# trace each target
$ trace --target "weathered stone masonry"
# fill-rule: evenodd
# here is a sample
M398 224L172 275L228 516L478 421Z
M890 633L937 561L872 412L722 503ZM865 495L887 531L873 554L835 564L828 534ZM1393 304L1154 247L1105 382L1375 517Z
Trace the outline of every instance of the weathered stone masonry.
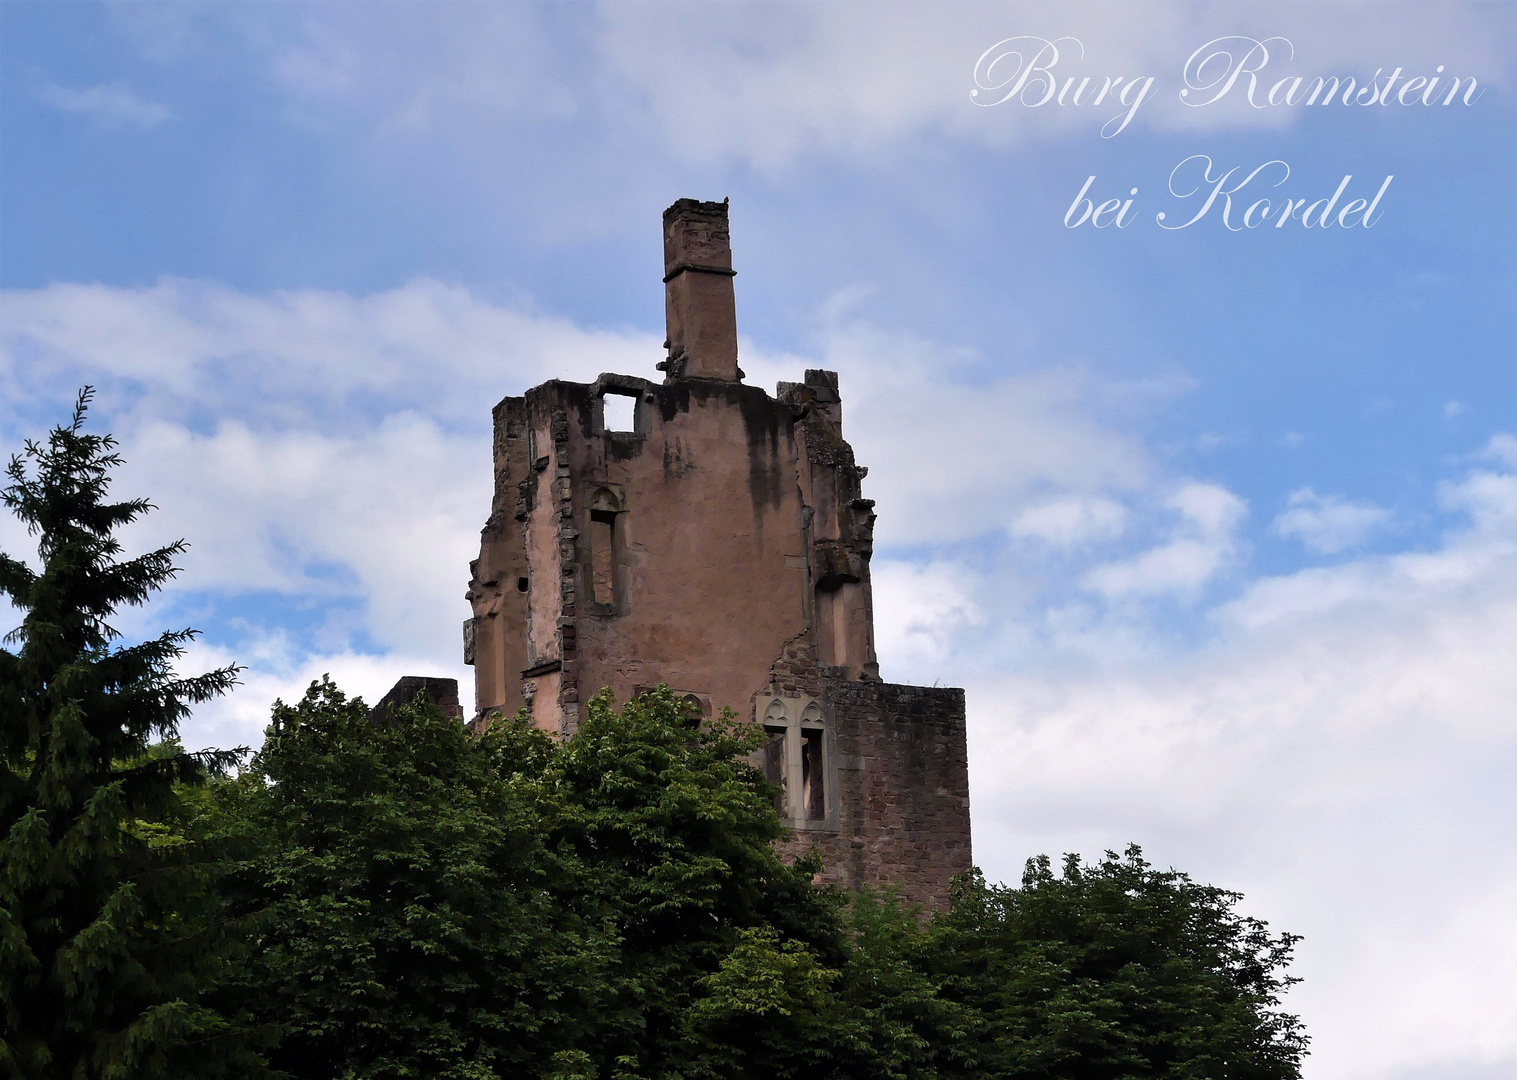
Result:
M837 374L814 369L771 395L741 382L727 204L679 200L664 215L667 346L663 382L606 373L590 384L551 380L494 408L495 491L468 591L474 614L465 627L465 652L476 673L476 722L525 706L545 731L573 733L587 697L609 686L619 701L664 682L708 715L726 706L763 724L769 739L757 761L785 791L782 809L793 830L787 850L820 849L829 879L853 885L898 883L908 896L935 907L945 902L949 879L971 864L963 691L882 683L875 658L870 570L875 513L860 487L865 474L844 437ZM607 425L617 403L630 406L631 422Z

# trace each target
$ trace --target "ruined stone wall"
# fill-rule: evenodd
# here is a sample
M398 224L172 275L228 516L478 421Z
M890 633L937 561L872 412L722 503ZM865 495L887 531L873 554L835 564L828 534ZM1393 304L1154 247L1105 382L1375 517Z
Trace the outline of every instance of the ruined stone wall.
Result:
M919 687L848 678L845 669L818 662L815 645L806 636L792 641L771 669L769 684L755 697L757 718L762 724L778 698L791 714L802 713L814 702L816 721L825 738L826 794L817 814L785 801L781 807L794 831L781 849L792 858L815 847L824 862L822 881L852 888L899 886L905 898L929 908L945 907L951 878L972 866L964 691L957 688ZM761 753L753 763L764 768Z
M958 688L921 687L830 679L823 683L822 698L830 706L834 752L838 758L840 817L837 832L797 832L794 846L815 844L823 857L825 878L851 887L899 885L907 898L930 907L943 907L951 878L972 866L964 693Z
M664 683L708 701L711 708L743 710L786 640L805 629L806 562L796 475L797 448L789 408L758 389L735 383L685 381L663 385L629 377L606 377L594 385L553 381L528 392L521 409L547 460L529 482L520 536L485 541L525 548L530 602L526 671L535 713L551 731L573 729L582 700L606 686L624 701L638 688ZM603 396L631 390L637 396L636 432L609 432L603 427ZM550 685L562 708L556 717L540 698Z
M789 405L798 427L803 451L797 463L807 550L807 619L821 662L843 668L851 678L879 678L874 645L869 564L873 549L874 501L862 498L861 485L868 469L857 465L851 447L842 436L842 409L836 372L808 369L803 383L779 383L778 397Z
M523 705L519 672L529 664L528 641L523 629L529 616L528 596L522 587L528 578L528 557L521 541L520 489L533 472L527 428L521 399L507 398L493 410L494 489L490 514L482 531L481 555L470 564L471 579L466 597L471 603L475 616L464 625L464 661L475 666L476 712L481 703L511 714Z
M590 384L551 380L495 408L495 494L468 592L475 613L465 628L466 658L475 665L477 718L526 705L539 728L564 735L577 729L584 700L608 686L620 702L663 682L710 714L728 707L764 726L767 742L755 761L781 786L792 855L815 845L825 859L825 878L852 886L898 884L913 901L941 907L951 877L971 865L963 691L883 684L875 657L870 569L875 504L862 496L863 469L843 435L838 375L817 369L769 394L740 380L726 204L680 200L665 213L666 357L664 382L607 374ZM607 401L635 401L630 431L607 430Z

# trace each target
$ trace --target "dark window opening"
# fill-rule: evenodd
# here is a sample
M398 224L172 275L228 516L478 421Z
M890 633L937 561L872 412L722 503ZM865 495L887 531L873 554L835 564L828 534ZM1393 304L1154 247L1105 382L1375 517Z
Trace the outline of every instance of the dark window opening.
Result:
M516 587L519 592L524 593L528 591L529 585L529 580L526 576L517 577Z
M801 758L801 802L805 818L817 820L826 819L825 784L825 772L823 758L823 729L801 729Z
M592 510L590 514L591 522L590 537L591 559L591 596L594 603L611 606L617 604L616 591L615 536L617 514L609 511Z
M780 789L775 798L775 809L782 816L786 816L785 775L786 739L787 729L783 727L772 727L766 726L764 730L766 738L763 748L764 771L766 779Z

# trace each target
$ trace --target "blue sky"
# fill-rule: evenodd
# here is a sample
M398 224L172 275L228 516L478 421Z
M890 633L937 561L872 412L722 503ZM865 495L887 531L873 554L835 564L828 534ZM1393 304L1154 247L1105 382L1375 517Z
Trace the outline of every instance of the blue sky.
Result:
M134 540L190 539L184 577L134 631L184 619L206 631L196 661L247 664L244 688L188 726L191 742L257 742L270 700L324 671L371 697L404 672L457 673L466 568L487 505L489 405L546 377L651 372L663 337L658 213L676 197L731 198L744 369L761 385L818 365L841 371L847 425L881 512L875 574L885 675L969 689L977 857L992 875L1013 879L1027 854L1144 844L1154 859L1249 893L1249 910L1307 936L1294 1000L1318 1041L1308 1076L1484 1080L1517 1069L1514 819L1517 504L1512 73L1517 21L1509 6L1463 4L855 5L391 3L49 4L0 2L0 441L10 448L59 419L81 382L99 385L98 420L122 436L129 485L162 507ZM1374 75L1473 75L1485 93L1467 106L1189 107L1180 98L1187 58L1208 41L1281 37L1261 78ZM1290 180L1260 196L1326 197L1351 173L1350 199L1395 176L1372 229L1160 229L1194 207L1165 192L1172 168L1200 153L1227 169L1286 161ZM1013 35L1070 36L1059 72L1156 80L1128 129L1102 139L1110 109L972 103L977 58ZM1103 197L1140 189L1127 229L1065 228L1063 216L1088 175ZM0 548L23 551L26 539L0 522Z

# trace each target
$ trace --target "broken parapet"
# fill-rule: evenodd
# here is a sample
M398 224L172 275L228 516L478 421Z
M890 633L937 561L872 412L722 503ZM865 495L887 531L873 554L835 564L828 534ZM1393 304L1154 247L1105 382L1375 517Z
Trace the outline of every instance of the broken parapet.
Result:
M392 716L392 709L398 706L411 704L419 693L424 692L427 699L449 717L462 718L463 712L460 701L457 679L435 677L405 676L400 679L369 712L370 722L389 722Z

